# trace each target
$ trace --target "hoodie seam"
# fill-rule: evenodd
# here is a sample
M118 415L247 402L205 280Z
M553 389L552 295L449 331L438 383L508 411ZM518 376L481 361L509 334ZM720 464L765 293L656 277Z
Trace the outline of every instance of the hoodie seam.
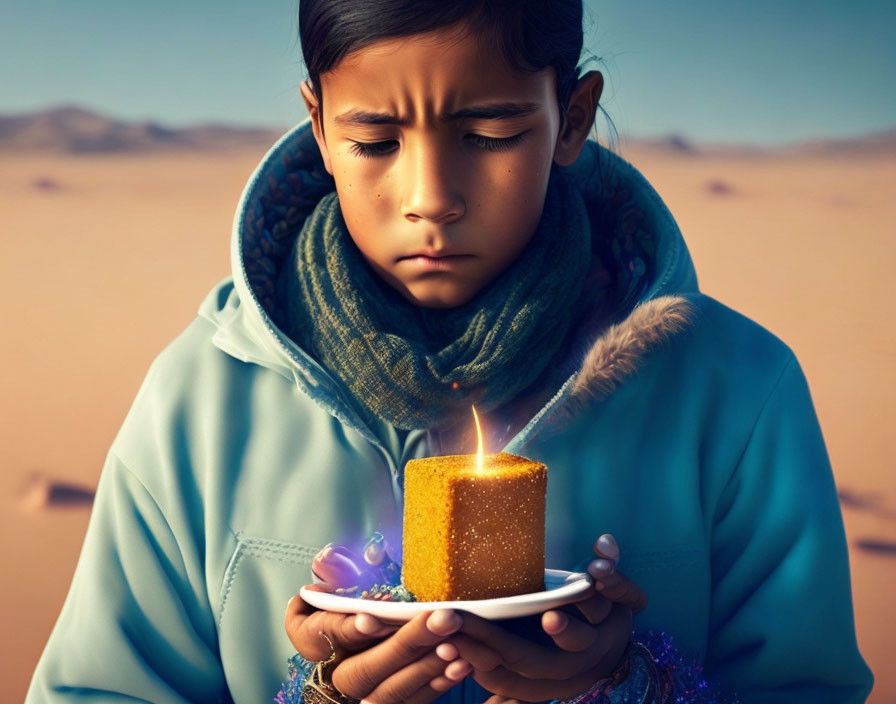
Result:
M231 532L236 541L236 545L226 568L224 579L221 586L219 601L219 610L217 624L220 633L230 593L244 553L244 544L241 539L241 532Z

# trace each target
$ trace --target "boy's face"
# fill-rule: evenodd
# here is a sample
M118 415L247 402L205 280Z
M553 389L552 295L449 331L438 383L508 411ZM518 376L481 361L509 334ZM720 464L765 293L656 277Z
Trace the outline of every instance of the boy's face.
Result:
M593 120L602 82L592 78L590 90L570 103L569 119L561 119L557 103L554 72L550 67L536 74L520 73L507 66L498 52L482 47L475 35L462 38L449 28L427 34L379 41L347 56L336 68L322 75L322 107L304 82L302 90L326 167L334 179L343 215L354 242L376 272L408 300L423 307L448 308L465 304L516 260L533 235L541 216L552 160L565 165L576 159ZM590 116L576 113L573 105L592 103ZM488 116L481 108L500 109Z

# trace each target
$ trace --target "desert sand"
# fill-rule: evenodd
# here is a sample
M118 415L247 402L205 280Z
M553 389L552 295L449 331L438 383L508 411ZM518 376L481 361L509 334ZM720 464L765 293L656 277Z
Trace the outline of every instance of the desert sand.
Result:
M1 674L7 701L21 701L33 669L65 597L89 516L90 497L108 448L153 358L193 317L202 298L214 283L228 275L231 221L239 193L263 151L256 148L234 152L80 155L0 154L0 287L4 339L0 394L2 441L0 445L0 526L3 582ZM694 259L702 290L770 329L792 347L806 372L835 472L848 538L859 644L878 681L869 702L896 702L896 676L890 671L896 640L892 585L896 583L896 488L893 477L893 423L896 417L896 326L891 306L896 258L896 156L881 154L697 156L647 148L621 148L652 182L678 220Z

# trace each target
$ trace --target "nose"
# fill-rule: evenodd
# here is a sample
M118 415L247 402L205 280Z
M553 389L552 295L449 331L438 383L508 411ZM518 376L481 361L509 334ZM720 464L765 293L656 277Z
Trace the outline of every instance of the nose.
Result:
M406 195L402 208L403 216L412 221L425 220L432 223L447 224L456 221L465 214L465 205L461 194L454 184L459 182L461 175L452 166L450 154L433 139L417 142L411 154L406 149L407 159L403 175L406 185Z

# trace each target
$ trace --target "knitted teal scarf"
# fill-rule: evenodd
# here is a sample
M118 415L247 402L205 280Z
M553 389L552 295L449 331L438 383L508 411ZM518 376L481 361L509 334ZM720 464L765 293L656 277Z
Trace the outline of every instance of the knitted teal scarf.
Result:
M363 417L384 419L403 431L418 428L448 429L459 423L470 424L471 404L486 413L513 399L540 376L559 351L575 314L591 256L591 232L584 199L566 174L556 168L552 170L540 223L525 250L509 267L468 302L453 309L429 309L413 305L377 275L354 244L341 213L336 191L324 196L306 220L278 277L277 292L286 333L350 389Z

